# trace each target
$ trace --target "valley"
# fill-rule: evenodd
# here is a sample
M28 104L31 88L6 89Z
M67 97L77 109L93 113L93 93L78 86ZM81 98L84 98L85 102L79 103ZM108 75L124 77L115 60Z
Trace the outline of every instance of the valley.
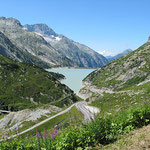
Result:
M52 150L59 147L62 149L75 149L76 147L102 149L112 147L116 147L116 143L126 134L130 134L132 130L136 129L135 132L139 132L138 128L149 125L150 121L149 84L149 57L147 57L149 52L149 42L147 42L137 50L109 63L109 64L101 68L94 70L88 69L54 69L45 71L33 65L28 65L33 71L33 67L39 75L46 80L45 75L48 75L48 80L54 80L55 84L59 84L63 87L62 91L66 94L66 98L62 97L61 99L54 96L57 99L53 102L41 103L42 101L37 105L38 102L34 100L29 102L36 106L29 107L28 110L21 107L21 111L11 113L2 117L0 120L0 127L4 131L0 130L1 138L1 144L7 143L5 139L9 140L14 138L18 139L21 137L25 137L29 136L29 138L33 143L38 142L42 146L43 145L42 138L50 140L45 146L50 146ZM73 73L68 75L72 77L70 81L75 80L77 82L78 74L83 80L83 86L77 94L78 96L71 90L66 85L62 84L67 71L71 71ZM15 62L1 55L1 66L6 66L10 68L14 71L17 78L23 74L17 69L22 67L22 71L27 64L23 64L18 62ZM58 74L57 72L61 73L65 71L64 75ZM60 88L55 94L59 95ZM53 135L54 131L61 132ZM67 94L64 90L64 86L68 92ZM44 77L41 76L42 71L44 73ZM8 108L12 111L11 105ZM59 86L55 86L53 88L59 88ZM17 109L13 105L13 110ZM26 111L26 116L22 116ZM19 83L24 80L18 80ZM25 141L22 141L26 147ZM37 143L34 149L37 149ZM36 76L34 73L34 77L36 80ZM40 81L40 85L44 84ZM149 127L145 127L147 131ZM7 137L3 135L7 133ZM70 140L69 134L72 136ZM149 146L146 142L145 146ZM32 143L30 147L34 147ZM27 69L25 74L29 71ZM53 134L48 135L49 132ZM80 75L84 72L83 76ZM40 69L40 73L37 72ZM7 74L3 70L3 73ZM27 74L31 75L33 74L29 73ZM75 76L73 80L73 74ZM49 84L49 81L45 82ZM37 136L41 136L38 139ZM14 67L16 65L19 67ZM26 82L21 83L25 84ZM15 79L13 74L13 78Z
M64 19L57 18L56 28L59 33L55 32L50 26L53 22L47 24L41 23L35 23L33 19L26 21L22 18L18 19L10 17L0 17L0 150L76 150L123 149L150 149L150 143L150 56L150 38L145 42L143 37L147 36L148 33L140 37L141 41L146 43L136 48L135 47L140 44L139 39L135 42L129 35L123 34L124 28L120 29L119 26L115 26L116 30L111 29L108 22L106 26L110 27L105 30L101 30L101 26L106 22L101 22L97 29L95 24L88 25L89 21L81 30L77 27L83 24L85 18L81 15L83 17L80 23L71 30L64 27L72 22L71 21L66 23ZM63 35L59 29L62 24L61 30L66 30L67 36ZM103 49L104 56L100 54L99 48ZM39 15L36 20L44 21L45 17L41 20ZM92 48L82 43L91 44ZM74 32L74 38L80 41L71 39ZM130 44L121 43L123 40ZM110 49L110 51L104 50L105 47ZM132 46L133 50L128 48L132 45L137 45ZM50 7L48 10L52 14L50 10L54 8ZM119 36L118 42L115 38ZM113 55L116 51L119 54ZM61 25L57 23L61 20ZM98 51L93 51L96 47ZM117 35L117 31L122 31L118 34ZM139 35L134 35L135 38ZM139 31L143 32L144 29Z

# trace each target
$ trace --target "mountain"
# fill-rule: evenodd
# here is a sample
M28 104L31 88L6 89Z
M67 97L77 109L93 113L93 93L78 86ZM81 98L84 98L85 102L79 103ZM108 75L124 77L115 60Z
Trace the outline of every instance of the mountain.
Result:
M11 42L22 51L22 53L26 52L26 54L31 55L28 57L32 57L36 58L37 62L36 61L32 61L36 64L40 66L41 66L41 62L48 65L49 67L52 66L68 66L72 65L70 64L71 60L70 60L64 56L63 56L52 47L49 43L44 40L44 38L34 33L29 32L25 30L19 21L13 18L10 18L0 17L0 31L7 37L8 37ZM47 65L46 65L43 67L47 68Z
M41 68L38 67L34 65L18 62L12 60L8 58L1 55L0 56L0 105L0 109L5 110L10 110L14 111L23 109L28 108L39 107L39 105L46 104L51 104L59 107L63 107L77 101L77 99L73 92L73 91L63 84L60 83L58 79L63 78L64 76L54 73L50 73Z
M136 50L122 57L111 62L107 65L102 68L98 69L87 76L83 81L83 88L80 90L79 95L88 101L90 101L93 103L91 105L95 106L100 107L101 111L101 113L109 114L110 113L114 113L122 109L126 109L132 106L137 107L139 106L137 105L143 105L147 104L150 105L149 96L150 98L150 89L149 91L150 83L150 40Z
M98 53L94 51L90 48L84 45L74 41L62 35L56 33L49 27L45 24L36 24L32 25L25 25L24 27L27 31L36 33L37 35L41 35L44 39L54 47L58 52L64 56L65 56L70 60L72 61L72 66L77 67L87 67L94 68L101 67L108 63L107 59Z
M31 64L35 64L39 66L44 68L44 67L48 68L49 66L49 64L34 56L25 51L23 51L17 47L13 44L12 43L1 31L0 33L0 54L4 56L8 57L14 60L21 62L27 62Z
M121 57L126 55L131 52L133 51L130 49L128 49L124 51L123 52L118 54L114 56L106 56L106 57L109 62L113 60L121 58Z
M7 55L14 59L14 60L23 61L38 65L39 66L44 68L55 67L86 67L95 68L104 66L107 62L108 62L106 58L86 46L73 41L70 39L62 35L60 35L56 33L50 28L46 25L45 24L29 25L22 26L20 22L17 19L11 18L0 17L0 30L10 41L17 49L18 50L14 53L14 55L12 51L9 55L9 49L6 53L6 47L5 50L3 48L3 54ZM20 53L20 56L16 55L16 53Z

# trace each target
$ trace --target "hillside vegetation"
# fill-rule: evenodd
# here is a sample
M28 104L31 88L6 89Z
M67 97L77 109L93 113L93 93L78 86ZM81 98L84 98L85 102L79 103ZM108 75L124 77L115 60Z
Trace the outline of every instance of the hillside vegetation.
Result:
M136 129L135 133L136 132L140 131L143 126L146 126L147 132L149 132L149 128L150 120L150 107L149 100L150 92L149 88L150 84L149 79L149 60L148 56L149 50L149 41L137 50L122 58L114 61L101 69L99 69L90 74L84 81L85 86L80 92L81 95L87 94L88 96L87 101L91 102L91 105L96 106L100 108L100 114L96 116L96 119L88 123L82 124L78 121L77 124L70 124L65 127L67 128L61 128L61 120L59 126L55 118L52 123L54 130L45 130L50 126L47 124L41 126L36 131L36 137L35 135L35 131L31 132L27 135L26 140L20 137L14 140L4 141L0 143L0 148L5 150L8 149L12 150L19 149L33 149L38 150L43 149L47 149L54 150L52 149L68 150L72 149L79 150L85 149L89 150L98 149L113 149L113 147L117 147L117 143L121 144L120 140L126 141L122 139L127 135L129 136L130 132ZM146 135L142 138L138 136L138 141L144 140L145 144L144 147L149 148L149 145L147 144L145 139ZM67 122L72 120L72 116ZM132 145L132 149L133 148L137 146ZM134 141L133 144L137 144ZM131 148L131 145L128 146Z
M150 56L149 58L150 52L150 43L149 41L143 45L136 50L121 58L113 61L107 65L102 68L95 71L90 74L84 79L83 84L85 85L83 89L80 90L80 94L84 96L84 95L88 95L87 100L92 102L91 105L99 107L101 110L101 114L110 114L116 112L117 112L122 109L126 109L130 107L130 106L134 106L136 107L139 105L149 104L150 102L150 89L149 91L150 83Z
M110 88L113 90L119 90L124 89L130 86L138 84L143 81L148 80L150 79L150 56L149 58L150 52L150 47L149 49L150 42L147 42L136 50L121 58L110 63L106 66L101 69L99 69L89 75L84 81L88 81L92 83L91 84L101 88L103 87Z
M0 141L0 149L6 150L25 149L30 149L39 150L43 149L54 150L56 149L61 150L80 150L85 149L89 150L98 149L111 149L114 147L119 148L115 144L119 143L121 139L132 132L133 130L140 131L144 125L149 133L150 115L150 56L150 41L147 42L136 50L121 58L113 61L102 68L98 69L87 76L83 81L84 87L80 90L79 95L88 101L93 106L100 107L100 114L94 117L96 119L88 123L81 123L82 117L75 107L72 110L74 115L76 113L81 117L81 121L72 122L73 118L76 120L75 116L72 118L72 115L68 112L52 120L52 122L48 122L40 126L39 129L29 132L25 139L19 136L17 139L13 139L6 141L7 137L4 137L5 141ZM77 101L77 99L73 92L67 87L59 82L57 79L62 77L59 75L49 73L33 65L15 62L5 57L0 56L0 82L2 83L0 86L0 100L2 109L13 110L19 110L21 109L35 107L42 104L52 104L56 106L62 107ZM150 136L143 135L144 137L138 137L138 141L145 140L145 148L149 148L149 146L146 142L145 138ZM129 145L129 148L135 148L134 145ZM67 119L63 119L66 115ZM138 143L130 141L134 144ZM64 123L65 127L61 125ZM127 143L124 139L123 142Z
M65 76L54 73L50 73L34 65L27 64L23 63L19 63L9 59L1 55L0 56L0 105L0 109L16 111L17 110L28 108L36 107L40 105L45 104L51 103L56 106L63 107L76 101L77 101L77 99L72 90L71 90L66 86L62 84L57 80L64 77Z
M138 129L134 131L130 132L130 133L123 136L117 141L112 144L105 146L100 149L104 150L108 150L106 149L111 150L109 149L114 150L125 150L129 149L134 150L139 150L150 149L150 125L146 126L140 129Z
M127 134L128 133L134 129L137 129L141 127L150 123L150 107L144 106L136 108L133 108L127 111L122 111L117 114L113 116L108 116L104 118L103 117L99 117L95 120L89 123L85 124L81 126L81 125L78 119L74 119L78 122L74 122L71 126L71 124L66 128L61 128L64 126L61 124L63 120L58 124L54 128L53 130L46 130L44 129L48 127L47 125L40 127L40 130L36 129L36 136L30 136L35 134L35 131L29 133L26 137L26 139L20 137L14 140L12 140L0 142L0 148L4 150L14 150L19 148L22 149L27 149L42 150L40 149L53 150L57 149L64 150L81 150L85 149L90 150L96 149L95 150L103 149L106 144L109 148L112 145L107 145L114 142L120 138L123 134ZM70 118L70 122L72 122L72 118ZM52 123L56 123L54 119ZM37 132L40 131L43 130L43 132Z
M121 144L120 141L126 143L127 141L122 139L127 135L129 136L130 132L135 129L137 130L133 132L140 132L142 126L146 126L150 124L150 109L149 98L150 94L149 87L149 72L148 43L146 43L136 51L120 59L114 61L103 68L93 72L83 81L86 86L79 93L83 95L87 93L88 97L87 101L92 102L91 104L100 108L100 114L96 116L96 119L89 123L74 125L70 125L66 128L57 129L57 125L52 132L46 131L41 125L40 132L43 128L43 133L36 132L36 137L29 137L28 136L29 140L25 140L21 139L13 140L8 142L6 141L0 143L0 148L13 150L20 147L23 149L52 149L68 150L72 149L79 150L85 149L89 150L106 149L113 149L113 147L120 148L117 147L117 143ZM143 134L144 138L137 137L139 141L144 140L145 144L144 147L149 148L149 146L146 142L145 137L149 137ZM130 148L139 148L133 145L129 145ZM149 131L149 127L145 127L148 133ZM124 67L129 70L122 71ZM125 144L121 147L127 148ZM130 141L134 144L137 142ZM138 74L138 81L136 78ZM118 83L118 78L120 79ZM106 81L106 84L103 82Z

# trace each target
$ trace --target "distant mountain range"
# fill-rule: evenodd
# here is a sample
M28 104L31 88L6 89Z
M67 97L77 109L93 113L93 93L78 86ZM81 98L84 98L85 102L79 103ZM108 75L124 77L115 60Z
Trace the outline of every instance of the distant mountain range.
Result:
M32 63L44 68L55 67L77 67L96 68L101 67L108 63L107 59L93 50L86 46L76 42L62 35L60 35L56 33L50 28L47 25L43 24L28 25L22 26L20 22L14 18L10 18L0 17L0 21L1 41L3 41L3 42L0 43L3 48L1 52L1 54L9 57L15 60L20 61ZM15 51L11 50L11 46L15 47ZM4 38L4 41L2 39Z
M131 52L132 52L132 49L128 49L124 51L123 52L118 54L114 56L106 56L106 57L109 62L113 60L121 58L121 57L126 55Z

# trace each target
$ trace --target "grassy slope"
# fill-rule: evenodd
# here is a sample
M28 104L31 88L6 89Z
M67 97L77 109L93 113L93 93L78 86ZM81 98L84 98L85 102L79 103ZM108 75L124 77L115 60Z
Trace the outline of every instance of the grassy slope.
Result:
M94 85L101 88L102 87L112 88L112 89L116 90L120 90L125 89L131 86L139 83L143 81L148 78L150 70L150 56L149 58L150 52L150 46L149 48L150 42L147 42L136 50L121 58L113 61L107 65L102 68L95 71L88 75L84 80L85 81L89 81ZM119 78L122 75L128 75L129 73L132 74L130 79L125 80L127 79L123 79ZM134 70L133 73L129 71Z
M150 82L144 84L139 86L137 86L137 84L150 79L149 73L150 71L150 56L149 58L150 53L149 42L147 42L139 48L136 51L132 52L126 56L112 62L101 69L98 70L90 74L84 81L89 81L94 85L100 88L104 87L112 89L116 92L111 94L103 92L104 96L91 103L92 106L95 106L100 108L101 110L100 115L102 116L106 116L113 115L121 111L122 110L127 110L131 108L132 107L136 108L139 106L145 105L150 106L150 91L149 86L150 88ZM123 135L121 139L116 142L107 146L103 147L103 149L135 149L139 150L144 149L149 149L150 147L149 142L150 136L149 134L150 130L149 126L141 129L136 130L127 135ZM119 80L120 75L121 76L126 75L131 71L130 73L132 73L131 77L127 80ZM92 97L96 97L94 96L98 94L93 93Z
M45 104L58 101L61 100L61 102L58 106L62 106L70 104L76 101L78 101L77 100L72 90L71 90L67 87L59 82L56 78L62 77L60 76L52 73L52 74L34 65L27 64L23 63L19 63L11 60L5 57L0 55L0 84L1 82L0 89L0 109L13 110L20 110L26 108L37 107L36 103L37 104Z
M131 106L136 106L135 109L137 106L138 105L143 105L148 104L149 106L149 101L150 91L149 89L150 83L147 83L143 85L139 86L134 86L137 84L142 81L139 78L135 77L132 78L134 79L128 80L123 86L121 90L118 85L117 87L116 85L116 92L115 94L108 94L104 93L104 97L103 98L92 103L92 105L97 106L99 106L101 109L101 114L106 114L110 115L110 113L113 114L111 113L115 114L115 112L120 112L120 110L128 109ZM135 145L134 144L131 148L130 142L130 138L128 134L127 136L126 139L122 139L126 141L126 142L119 140L121 141L119 146L124 146L126 149L126 144L129 140L129 147L130 149L134 148L133 146L137 146L135 149L139 147L136 144L138 143L133 141L131 140ZM120 84L118 82L116 83L114 79L112 79L110 83L106 81L107 84L106 87L113 88L115 87L114 85L116 84ZM140 69L141 70L144 72L149 72L149 62L148 60L146 66L145 66ZM147 142L146 138L147 138L150 136L148 135L143 134L141 140L140 137L140 133L138 137L137 135L137 140L139 140L141 144L141 142L145 137L145 141ZM99 85L102 85L100 79L101 78L100 76L99 74L93 74L94 80L96 77L100 77L100 78L96 79L100 82L96 84L98 85L96 86L102 87ZM97 131L102 127L96 125L94 129L94 124L91 124L91 129L92 131ZM38 129L39 131L43 131L43 128L45 128L49 129L49 127L52 127L48 124ZM103 79L105 80L106 79L108 78L108 73L107 71L103 70L102 75L106 76L107 77ZM129 55L121 59L125 64L126 60L125 62L124 58L128 59L129 58L131 62L131 60L130 58L131 54L129 54ZM115 129L114 131L112 130L109 131L116 134L116 130L112 123L111 123L112 129ZM57 125L58 120L57 119L51 122L53 127L56 123ZM113 147L113 145L108 145L108 147L102 147L105 149L112 149ZM93 133L98 134L96 138L103 138L100 136L101 132L101 131L99 131L100 133L99 134L96 132L97 133L93 132ZM137 64L137 62L135 63L131 63L129 67L131 67ZM118 60L116 66L120 66L120 60ZM81 139L79 135L79 143L80 141L81 140L86 141L87 137L86 139ZM113 73L111 75L114 73L117 72L118 68L116 71L109 72L109 73ZM105 137L105 136L109 139L105 134L105 129L104 131L104 136L103 134L101 135ZM119 120L119 121L121 124L125 122L120 122L122 119ZM35 131L34 131L30 134L35 134ZM141 59L147 56L143 55L141 56L145 56L141 58ZM127 126L128 127L130 127L130 123L129 121L129 126L128 126L128 123ZM109 128L110 125L111 124L107 124ZM141 73L140 71L140 75L144 75ZM133 52L132 54L136 53L137 52ZM124 132L124 130L120 130L123 132ZM87 135L85 134L85 137L89 135ZM122 74L124 73L126 72L122 72ZM146 78L148 77L146 74ZM135 123L136 125L136 121L135 119ZM137 130L137 132L139 131L141 130ZM149 130L148 128L147 133ZM139 51L140 50L136 51L139 52ZM128 115L128 113L125 114ZM141 118L140 118L141 120L143 119ZM89 144L91 142L90 140ZM110 70L111 71L112 67ZM127 120L122 120L125 121ZM100 124L95 124L98 125ZM84 133L82 133L83 134L84 136ZM109 137L109 132L108 135ZM116 147L115 143L114 144Z
M35 149L38 149L44 148L48 149L45 147L53 146L53 149L63 149L68 150L73 149L81 149L96 150L104 148L105 149L112 149L112 146L116 146L123 144L124 148L126 146L125 144L127 141L122 138L122 137L126 137L127 133L128 133L134 129L137 129L141 127L150 123L150 107L144 106L146 107L143 107L135 108L127 112L125 111L121 113L119 112L117 115L105 118L102 117L82 126L78 126L80 125L79 119L70 119L73 115L76 115L77 111L77 110L73 108L69 114L65 114L61 116L58 116L61 118L55 118L54 122L48 122L40 127L36 130L36 129L28 133L28 136L25 135L21 136L17 139L8 141L0 142L0 148L10 149L12 150L16 149L21 146L25 148L25 149L30 146L31 147ZM52 139L51 139L50 135L51 135L54 128L57 128L56 138ZM40 137L36 138L35 137L35 133L36 133L40 131ZM123 139L120 143L117 145L118 141L117 142L115 141L119 138ZM41 138L45 135L44 133L48 134L48 138ZM67 127L65 126L69 127L62 131L62 127ZM67 124L63 122L68 118ZM107 144L113 143L114 141L114 144L109 145ZM53 128L51 131L51 124ZM147 142L149 141L145 139L146 143ZM69 125L74 125L72 126L67 126ZM38 143L40 148L39 148L38 148ZM146 131L149 132L149 129ZM57 127L54 125L58 125ZM31 138L29 137L31 134ZM58 129L61 128L61 130ZM82 115L81 118L82 120Z
M150 94L149 85L150 87L150 82L147 83L139 86L136 85L139 84L139 83L150 79L150 56L149 58L150 52L150 42L147 42L136 50L121 58L113 61L104 67L93 72L87 76L84 80L85 81L90 81L92 85L94 85L100 88L107 88L112 89L115 93L110 94L103 92L104 96L96 99L91 105L99 107L101 110L101 114L107 114L114 113L122 109L126 109L131 106L133 106L142 105L146 103L148 104L150 103L149 98ZM92 97L96 97L94 96L98 94L93 93Z
M150 149L150 125L148 126L146 126L140 129L134 131L128 134L124 135L120 138L121 139L112 144L102 147L101 149L106 150L128 150L126 149L139 150Z
M134 106L137 107L139 105L143 105L147 104L150 105L150 93L149 86L150 88L150 84L149 82L140 86L131 86L128 90L111 94L107 93L104 93L104 96L102 98L95 101L91 103L92 106L99 107L101 111L101 115L108 114L114 114L114 113L124 109L128 109L130 106Z

